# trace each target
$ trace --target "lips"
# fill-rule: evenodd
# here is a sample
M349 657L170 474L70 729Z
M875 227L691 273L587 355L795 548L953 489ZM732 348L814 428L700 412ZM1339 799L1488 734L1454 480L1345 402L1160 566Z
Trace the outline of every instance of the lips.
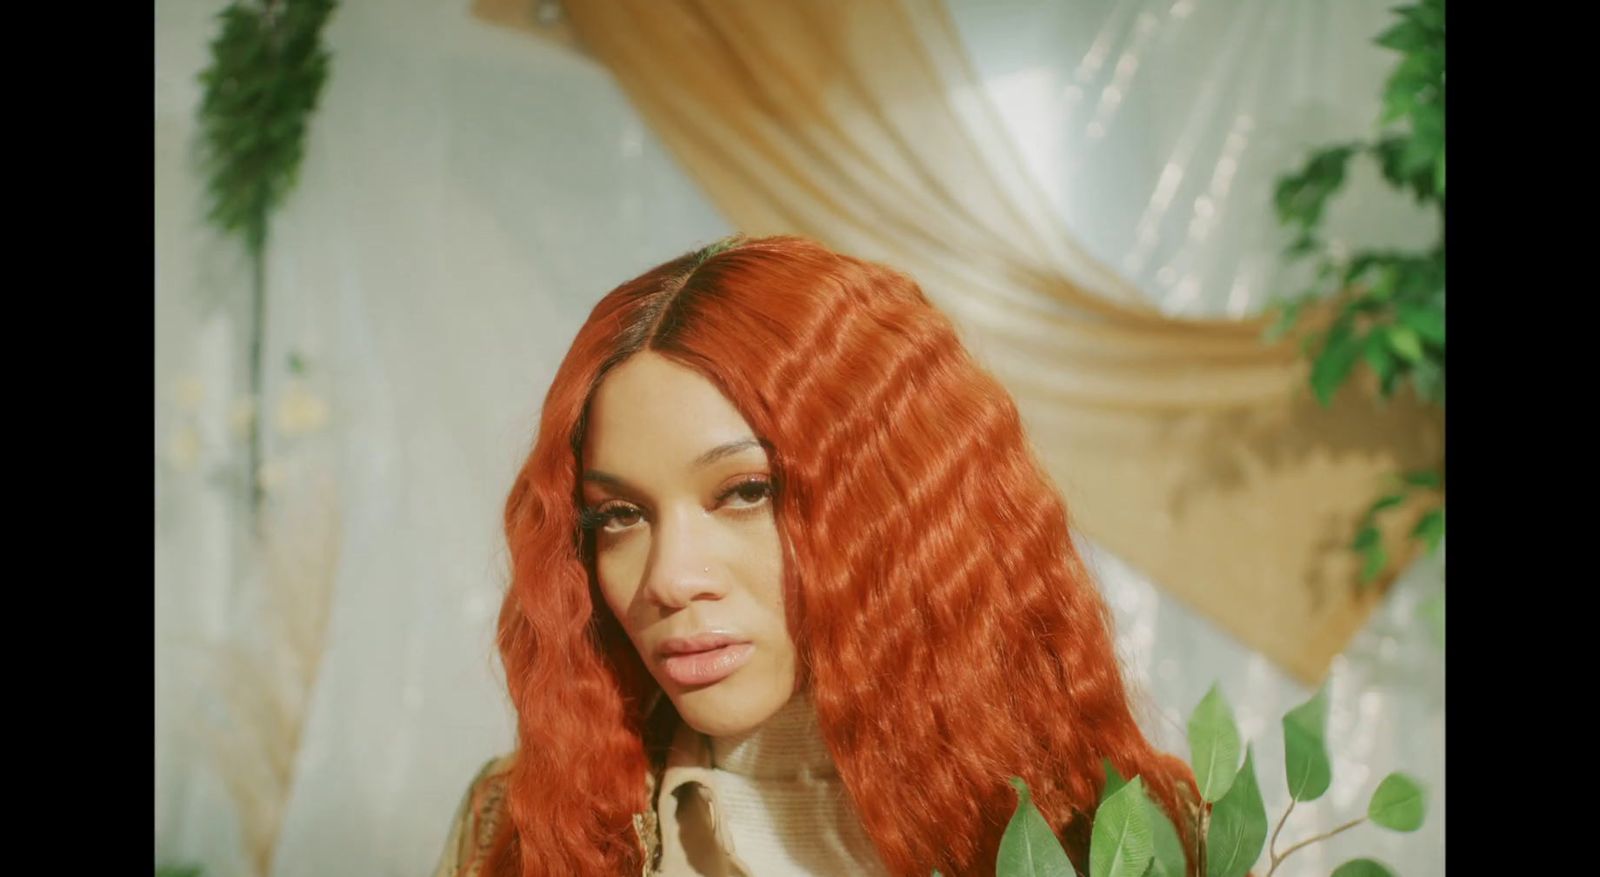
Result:
M714 632L701 634L685 638L672 638L664 641L658 651L665 674L676 683L686 686L707 685L724 679L744 665L754 653L754 645L741 637L726 633Z

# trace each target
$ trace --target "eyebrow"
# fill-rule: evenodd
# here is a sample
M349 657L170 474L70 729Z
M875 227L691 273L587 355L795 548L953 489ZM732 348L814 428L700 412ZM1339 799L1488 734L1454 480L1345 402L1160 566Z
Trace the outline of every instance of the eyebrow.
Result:
M761 447L761 442L753 437L746 437L719 445L707 451L695 459L691 464L691 468L703 468L723 458L752 447Z
M753 437L744 437L711 448L694 459L688 466L692 469L701 469L727 457L753 447L764 447L764 443ZM582 481L599 483L623 490L632 490L631 486L620 477L598 470L586 470L582 476Z

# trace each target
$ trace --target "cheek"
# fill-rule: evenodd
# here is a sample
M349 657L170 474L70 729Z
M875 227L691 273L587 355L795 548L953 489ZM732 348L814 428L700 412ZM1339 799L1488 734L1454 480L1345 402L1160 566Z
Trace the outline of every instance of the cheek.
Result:
M626 552L614 549L610 551L601 551L596 554L595 568L601 594L612 613L632 635L633 629L629 613L630 608L633 604L640 578L634 564L626 557Z
M781 541L775 525L769 521L747 545L745 555L748 560L745 569L745 580L752 583L753 595L762 606L780 619L785 618L784 582Z

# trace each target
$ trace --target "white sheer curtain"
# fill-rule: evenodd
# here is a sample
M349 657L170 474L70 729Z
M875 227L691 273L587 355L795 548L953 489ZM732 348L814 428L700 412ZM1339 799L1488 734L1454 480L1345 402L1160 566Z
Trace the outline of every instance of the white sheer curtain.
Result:
M570 52L471 20L462 3L350 0L336 13L327 36L335 59L297 191L276 224L269 268L267 409L293 389L283 364L293 352L308 365L298 384L327 401L330 417L312 459L329 465L339 487L341 545L327 641L273 874L425 875L466 781L484 758L509 748L511 726L491 642L503 573L499 510L556 363L594 300L621 279L730 230L659 147L602 69ZM1383 22L1379 4L1279 4L1215 0L1180 14L1172 3L953 4L953 13L1033 164L1082 240L1175 311L1258 307L1270 277L1271 212L1258 183L1294 160L1299 143L1259 146L1290 135L1309 142L1366 129L1385 59L1364 44ZM213 708L196 643L242 637L251 620L239 586L250 572L238 551L238 510L206 473L235 447L228 425L245 349L243 266L201 224L200 185L189 160L197 85L219 0L157 0L157 384L157 852L162 861L202 861L214 877L246 873L225 788L194 742L196 715ZM1408 769L1434 791L1434 812L1419 835L1391 836L1365 827L1297 855L1279 874L1324 874L1349 855L1376 854L1408 875L1442 873L1442 655L1421 639L1407 613L1439 577L1418 569L1334 669L1335 784L1324 804L1299 812L1286 837L1297 838L1364 809L1364 795L1388 769ZM1114 610L1131 677L1150 696L1150 732L1179 752L1182 738L1160 715L1182 719L1212 681L1220 679L1256 745L1269 811L1282 809L1278 716L1308 694L1106 554L1090 550ZM1213 84L1210 65L1226 58L1250 72L1312 52L1339 80L1306 79L1301 93L1246 72ZM1181 233L1225 154L1235 157L1235 182L1212 201L1213 229L1196 240ZM1154 195L1166 191L1141 266L1128 268ZM1122 74L1120 109L1097 110L1134 44L1135 72ZM1253 126L1237 146L1238 92L1254 87ZM1179 143L1187 144L1178 183L1161 183ZM273 437L268 459L294 460L294 441ZM1082 91L1078 111L1054 99L1073 83ZM1198 292L1175 292L1193 274Z
M1379 96L1398 55L1371 42L1394 18L1387 0L1276 2L1267 0L947 0L947 6L1024 159L1077 239L1170 314L1241 317L1262 310L1273 295L1301 292L1308 277L1283 265L1277 254L1289 240L1275 219L1271 198L1276 177L1299 167L1311 147L1369 136L1380 111ZM1368 795L1387 772L1400 769L1422 780L1430 793L1428 820L1418 834L1400 835L1367 825L1298 852L1277 872L1291 877L1325 875L1350 858L1373 855L1407 875L1443 874L1444 653L1418 615L1419 604L1443 589L1444 548L1410 570L1330 671L1333 785L1323 800L1296 808L1279 848L1364 814ZM1287 806L1280 716L1313 694L1110 555L1091 548L1117 622L1118 643L1129 673L1152 704L1147 729L1173 751L1187 752L1181 726L1213 682L1219 682L1237 710L1241 732L1255 743L1258 779L1272 820ZM1371 165L1356 162L1345 192L1329 209L1331 237L1348 246L1429 246L1438 236L1438 217L1388 189Z
M327 438L340 493L342 545L327 642L273 874L421 875L431 868L464 785L484 759L510 747L511 724L491 643L503 579L500 509L558 360L599 293L649 266L730 231L662 153L602 70L575 55L475 22L460 3L344 3L329 26L333 71L313 128L299 187L276 224L269 265L267 410L284 394L290 352L308 364L303 382L329 403ZM195 640L239 637L251 621L236 600L231 547L237 512L188 451L191 422L207 431L211 458L225 454L227 412L245 350L240 308L201 309L203 299L237 300L245 291L240 266L201 224L200 186L188 161L200 72L217 0L164 0L157 5L158 440L168 451L158 463L157 850L162 861L202 861L210 875L246 874L222 781L195 744L195 717L212 708ZM187 403L202 385L202 411Z
M1275 177L1299 168L1310 148L1372 135L1384 81L1400 56L1371 42L1396 19L1387 0L1071 0L946 0L952 17L1031 170L1078 240L1174 316L1238 316L1258 312L1273 293L1300 293L1308 277L1284 269L1277 253L1290 239L1278 226L1270 201ZM1371 164L1356 162L1346 191L1330 208L1328 227L1344 245L1425 246L1437 238L1438 216L1386 187Z

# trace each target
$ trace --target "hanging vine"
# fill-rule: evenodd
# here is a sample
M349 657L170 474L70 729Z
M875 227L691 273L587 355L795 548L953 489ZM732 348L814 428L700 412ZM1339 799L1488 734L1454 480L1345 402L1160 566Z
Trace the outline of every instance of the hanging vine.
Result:
M219 15L208 67L198 76L203 90L198 112L198 156L208 201L207 222L243 244L250 268L248 376L251 407L245 475L252 532L260 543L262 605L249 632L255 635L215 646L208 667L215 675L210 685L222 702L222 718L206 718L203 736L232 797L252 875L270 874L313 687L322 657L338 547L336 502L318 493L284 508L283 520L269 527L263 521L262 412L267 279L266 264L273 215L292 191L305 153L308 126L328 77L331 58L321 36L335 6L334 0L234 0ZM288 366L297 375L305 366L293 355ZM302 421L320 415L290 410ZM171 870L176 875L200 873L193 868Z
M258 511L263 492L257 476L262 464L260 401L262 397L267 251L272 215L292 190L304 154L307 129L328 75L329 55L321 36L335 6L334 0L234 0L219 14L220 28L211 45L211 63L199 76L204 90L198 113L201 140L200 158L209 204L207 219L225 234L237 236L244 246L251 270L250 304L249 389L257 411L249 436L246 476L252 513Z
M1296 234L1285 255L1289 260L1315 259L1315 286L1287 303L1269 337L1275 339L1290 330L1305 303L1332 295L1339 306L1330 325L1302 339L1312 360L1310 382L1316 398L1326 406L1362 363L1375 374L1381 395L1387 398L1405 381L1421 400L1443 409L1445 402L1445 243L1442 229L1445 210L1445 0L1425 0L1393 9L1400 19L1374 41L1402 55L1386 82L1377 137L1329 146L1311 153L1300 170L1279 179L1274 197L1278 219ZM1437 210L1442 224L1439 240L1425 250L1368 249L1342 255L1321 236L1325 207L1344 186L1350 161L1363 157L1374 161L1388 185ZM1362 582L1371 582L1389 562L1377 525L1380 514L1420 500L1426 509L1409 534L1431 553L1445 534L1443 461L1435 468L1396 474L1389 489L1371 504L1358 526L1350 548L1364 556Z

